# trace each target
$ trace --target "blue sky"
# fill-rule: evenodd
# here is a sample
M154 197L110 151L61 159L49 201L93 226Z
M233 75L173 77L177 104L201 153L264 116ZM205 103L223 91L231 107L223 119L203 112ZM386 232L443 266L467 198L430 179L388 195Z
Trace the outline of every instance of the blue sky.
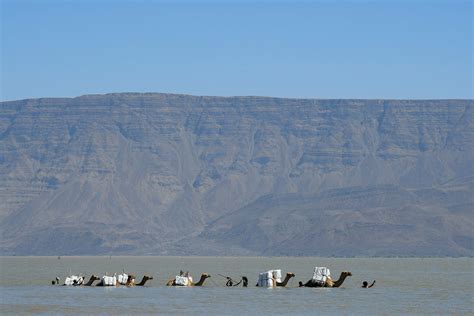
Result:
M473 3L469 1L175 1L66 1L47 1L1 0L1 101L37 97L68 97L94 93L125 92L165 92L204 95L257 95L287 97L344 98L473 98Z

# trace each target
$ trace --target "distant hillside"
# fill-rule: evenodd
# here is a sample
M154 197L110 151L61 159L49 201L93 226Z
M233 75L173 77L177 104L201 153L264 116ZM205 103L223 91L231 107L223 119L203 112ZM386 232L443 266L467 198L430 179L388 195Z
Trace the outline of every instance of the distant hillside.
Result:
M90 95L73 98L39 99L2 102L0 108L0 252L4 255L131 254L313 255L362 256L474 256L474 220L474 100L343 100L293 99L258 97L204 97L183 95L122 93L124 94Z

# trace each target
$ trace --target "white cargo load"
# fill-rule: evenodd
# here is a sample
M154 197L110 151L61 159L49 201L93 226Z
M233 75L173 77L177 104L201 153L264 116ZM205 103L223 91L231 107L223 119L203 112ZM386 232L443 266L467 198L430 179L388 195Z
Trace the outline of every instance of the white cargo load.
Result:
M115 276L103 276L101 280L102 280L102 285L105 286L116 286L117 284L117 278L115 274L113 275Z
M281 283L282 274L280 269L276 270L273 270L273 276L276 281Z
M324 267L315 267L314 269L313 276L312 280L317 283L321 285L323 285L326 283L327 277L330 277L330 271L328 268Z
M175 285L182 286L188 286L190 282L189 278L184 276L179 276L179 275L175 277Z
M75 286L83 284L84 279L83 276L82 276L70 275L72 276L67 276L65 280L64 285L69 286Z
M258 286L263 287L272 287L273 285L273 283L272 274L268 272L263 272L259 274Z
M276 286L276 282L281 282L281 270L270 270L265 272L259 273L259 278L258 283L257 283L259 287L272 287Z
M124 273L117 275L117 282L122 285L126 285L128 280L128 275Z

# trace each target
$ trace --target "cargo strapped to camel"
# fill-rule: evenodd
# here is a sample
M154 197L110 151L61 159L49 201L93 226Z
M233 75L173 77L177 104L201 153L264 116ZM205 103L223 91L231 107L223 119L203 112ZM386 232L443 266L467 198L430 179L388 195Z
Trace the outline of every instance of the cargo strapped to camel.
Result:
M175 285L182 286L188 286L190 284L190 280L189 277L177 275L175 278Z
M106 275L101 278L102 284L104 286L116 286L117 284L117 278L115 274L113 275L115 276L108 276Z
M117 275L117 282L122 285L126 285L128 281L128 277L130 277L126 274L124 273Z
M314 283L318 284L320 286L324 286L328 277L330 277L330 271L328 268L324 267L315 267L314 270L312 279Z
M82 285L84 280L84 277L81 275L78 276L74 275L70 275L72 276L67 276L65 280L64 285L69 286L75 286Z
M281 270L277 269L279 270L270 270L265 272L259 273L259 277L258 281L257 286L264 287L272 287L276 286L276 282L281 283Z

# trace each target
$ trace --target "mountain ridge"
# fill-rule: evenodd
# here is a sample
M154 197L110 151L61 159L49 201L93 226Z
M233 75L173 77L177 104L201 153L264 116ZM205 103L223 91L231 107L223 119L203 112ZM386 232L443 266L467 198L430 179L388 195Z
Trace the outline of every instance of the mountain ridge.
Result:
M262 95L234 95L230 96L210 95L205 95L181 93L161 92L112 92L108 93L97 93L83 94L78 96L64 97L37 97L8 100L2 100L0 103L20 102L24 101L65 100L73 100L85 98L93 98L127 96L136 96L140 97L147 96L159 96L205 98L220 98L224 99L241 98L275 99L292 100L305 100L328 101L409 101L407 102L416 101L465 101L469 102L473 99L457 98L417 98L413 99L407 98L334 98L300 97L266 96Z

